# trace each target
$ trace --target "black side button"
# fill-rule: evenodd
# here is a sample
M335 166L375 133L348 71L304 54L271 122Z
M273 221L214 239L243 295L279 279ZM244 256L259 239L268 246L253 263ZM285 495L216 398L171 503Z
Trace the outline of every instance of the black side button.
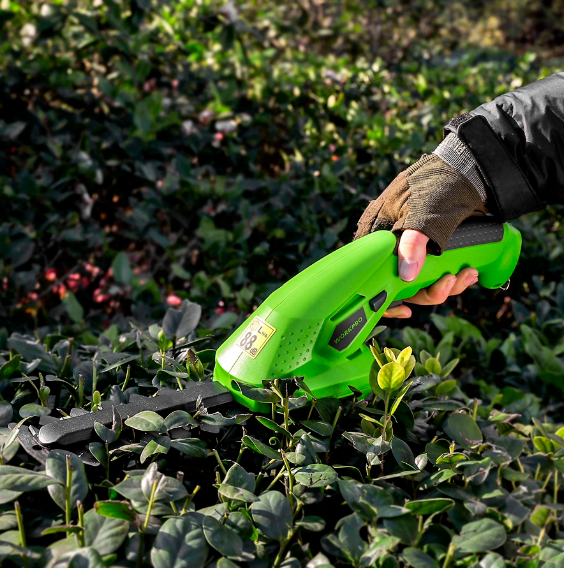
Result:
M385 302L387 297L387 295L386 291L382 291L370 300L369 303L370 306L373 311L376 312L380 309Z
M403 304L403 300L398 300L391 302L388 308L392 308Z

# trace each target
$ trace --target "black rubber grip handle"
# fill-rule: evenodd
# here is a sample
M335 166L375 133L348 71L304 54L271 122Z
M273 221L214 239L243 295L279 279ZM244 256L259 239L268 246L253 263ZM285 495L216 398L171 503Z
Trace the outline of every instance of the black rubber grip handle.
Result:
M503 239L504 233L503 223L498 221L494 217L486 216L480 217L471 217L462 222L455 231L445 247L444 251L446 251L483 244L499 242Z

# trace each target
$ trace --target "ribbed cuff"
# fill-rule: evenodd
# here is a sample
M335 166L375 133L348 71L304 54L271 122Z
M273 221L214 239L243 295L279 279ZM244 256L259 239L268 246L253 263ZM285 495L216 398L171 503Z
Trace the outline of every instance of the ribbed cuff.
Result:
M469 182L474 186L484 203L487 201L487 194L486 187L480 175L476 161L472 153L464 143L455 133L449 133L433 153L439 157L456 171L468 179Z

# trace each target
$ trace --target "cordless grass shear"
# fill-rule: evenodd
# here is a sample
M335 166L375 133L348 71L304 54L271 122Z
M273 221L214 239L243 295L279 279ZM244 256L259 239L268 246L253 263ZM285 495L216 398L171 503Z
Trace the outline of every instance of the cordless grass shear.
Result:
M447 274L455 274L469 266L479 271L479 284L490 289L500 288L507 283L517 264L521 246L521 235L513 225L498 222L491 217L475 217L467 220L458 227L441 256L428 255L419 276L411 283L399 279L395 235L388 231L375 232L344 246L305 269L269 296L217 351L212 381L201 383L189 381L183 391L164 390L153 397L135 396L135 400L114 407L124 419L146 409L166 414L178 409L194 411L198 398L208 407L235 401L256 412L270 411L270 406L244 397L237 383L259 388L264 380L301 376L316 398L349 396L349 385L366 394L370 393L369 372L373 358L368 343L378 322L387 308L398 304ZM51 447L84 443L94 435L94 423L99 421L110 428L113 417L113 407L94 412L78 411L67 420L53 419L38 431L22 428L20 440L24 446L44 454Z

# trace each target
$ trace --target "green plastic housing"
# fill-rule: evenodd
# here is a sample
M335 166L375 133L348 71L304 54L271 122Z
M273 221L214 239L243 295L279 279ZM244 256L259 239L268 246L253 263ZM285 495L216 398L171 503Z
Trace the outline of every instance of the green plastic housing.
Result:
M390 231L378 231L344 246L310 266L271 294L217 351L213 378L231 390L236 401L257 412L268 412L271 406L251 400L242 395L233 380L261 387L263 380L303 375L306 383L316 397L343 397L351 394L349 384L366 394L370 391L369 372L374 359L366 342L390 302L408 298L447 274L455 274L467 266L479 270L479 284L490 289L498 288L508 281L516 266L520 254L521 236L517 229L505 222L502 240L447 251L439 256L428 255L418 278L410 283L403 282L398 276L398 258L394 253L396 238ZM254 359L240 346L243 333L256 315L275 330ZM388 294L376 312L370 307L371 300L384 291Z

